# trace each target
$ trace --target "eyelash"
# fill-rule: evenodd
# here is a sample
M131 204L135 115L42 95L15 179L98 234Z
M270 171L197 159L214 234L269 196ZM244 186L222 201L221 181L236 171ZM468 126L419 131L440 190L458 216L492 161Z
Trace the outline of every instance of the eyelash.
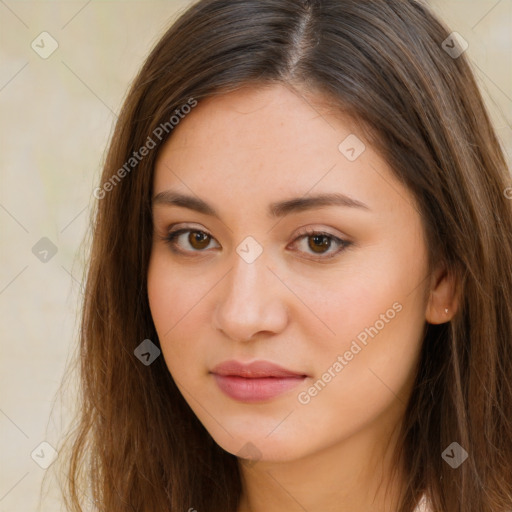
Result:
M337 237L327 232L313 230L309 228L305 228L294 240L292 244L303 238L307 238L317 236L323 236L341 247L339 249L329 256L312 257L311 260L320 261L329 260L335 257L345 249L352 245L352 242ZM181 235L187 233L201 233L210 237L215 241L214 237L205 231L197 229L187 228L182 228L168 233L167 236L161 237L162 240L169 245L172 251L176 253L188 255L189 252L196 253L206 252L206 250L199 250L185 251L176 248L176 239Z

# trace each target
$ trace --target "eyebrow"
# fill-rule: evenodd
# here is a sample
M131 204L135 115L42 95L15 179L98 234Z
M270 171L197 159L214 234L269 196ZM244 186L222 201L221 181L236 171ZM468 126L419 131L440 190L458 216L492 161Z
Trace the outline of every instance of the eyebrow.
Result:
M340 193L330 193L311 196L295 198L277 202L271 203L268 208L268 215L273 218L282 217L290 213L301 212L317 208L333 206L349 207L362 209L370 211L370 209L365 203ZM178 193L171 190L166 190L155 195L152 200L152 206L158 205L177 206L187 208L196 211L205 215L213 216L220 219L218 212L209 204L199 198Z

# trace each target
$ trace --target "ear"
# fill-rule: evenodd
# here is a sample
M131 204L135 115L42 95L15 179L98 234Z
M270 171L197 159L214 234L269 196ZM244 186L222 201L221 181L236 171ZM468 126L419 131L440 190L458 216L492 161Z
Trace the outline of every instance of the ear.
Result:
M426 321L431 324L440 324L451 321L459 306L457 291L457 283L454 275L447 272L446 267L441 267L432 274L430 281L430 293L426 309Z

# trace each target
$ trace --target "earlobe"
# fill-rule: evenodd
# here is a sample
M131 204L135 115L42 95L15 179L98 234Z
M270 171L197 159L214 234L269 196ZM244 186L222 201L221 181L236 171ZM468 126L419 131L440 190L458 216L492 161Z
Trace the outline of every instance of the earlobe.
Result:
M455 277L453 273L448 273L444 267L432 275L430 292L425 314L427 322L431 324L440 324L448 322L453 318L458 308L457 285Z

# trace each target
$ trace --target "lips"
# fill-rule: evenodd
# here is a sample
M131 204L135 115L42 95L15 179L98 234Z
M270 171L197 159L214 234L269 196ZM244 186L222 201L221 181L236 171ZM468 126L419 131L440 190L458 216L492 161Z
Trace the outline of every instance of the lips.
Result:
M269 400L297 386L306 379L308 375L288 369L267 361L257 361L247 364L231 360L215 366L211 372L218 386L222 392L234 400L251 403Z
M261 378L274 377L278 378L295 377L303 377L308 376L303 373L291 371L273 363L265 361L257 361L247 364L242 363L234 360L230 360L215 366L211 373L223 376L236 376L248 378Z

